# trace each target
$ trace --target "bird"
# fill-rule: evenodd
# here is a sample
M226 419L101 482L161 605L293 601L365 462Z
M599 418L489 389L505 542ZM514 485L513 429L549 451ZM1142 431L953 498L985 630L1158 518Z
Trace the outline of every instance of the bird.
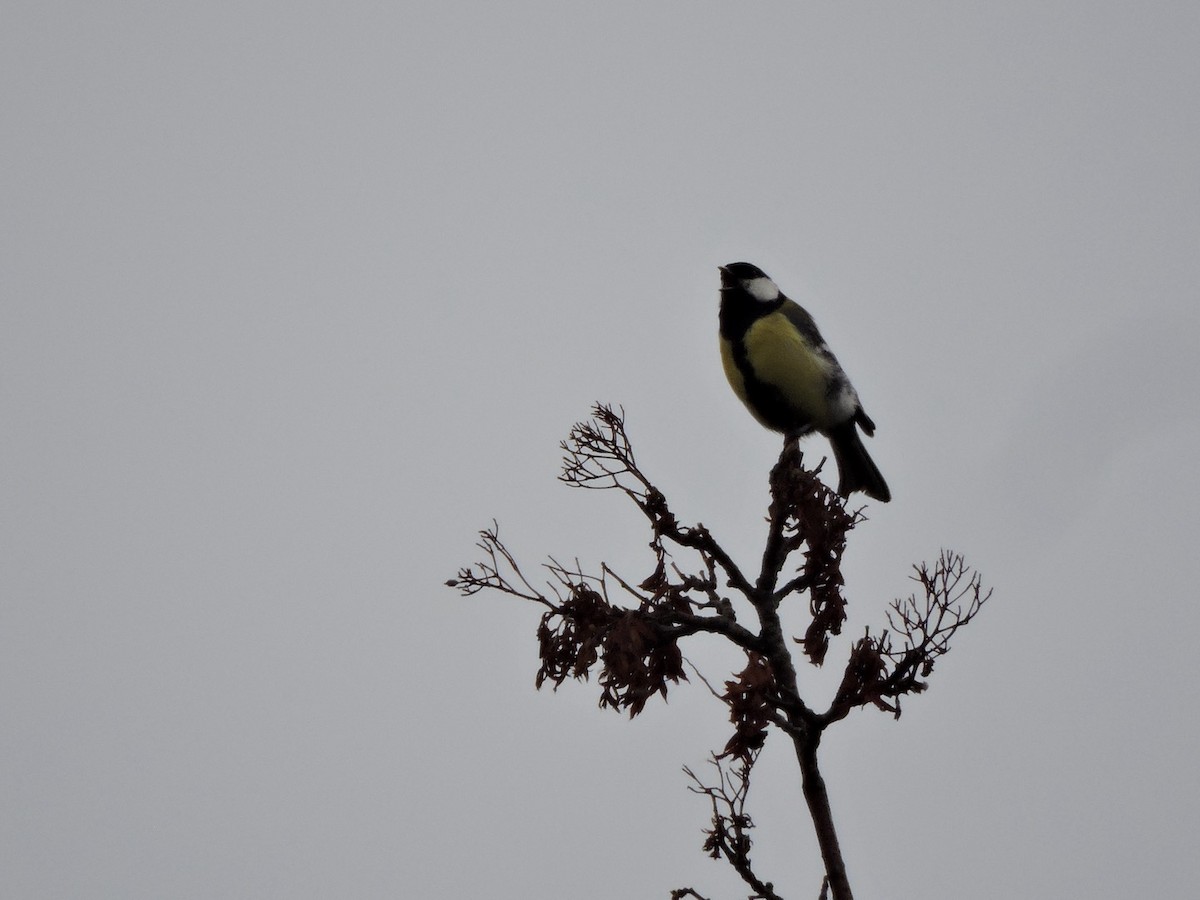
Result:
M844 499L857 490L882 503L892 499L888 485L864 446L857 429L872 437L876 425L866 413L852 384L807 311L780 291L775 282L756 266L745 261L719 266L721 280L719 314L720 349L724 371L733 391L760 424L784 435L787 442L817 431L830 440L839 475L839 493Z

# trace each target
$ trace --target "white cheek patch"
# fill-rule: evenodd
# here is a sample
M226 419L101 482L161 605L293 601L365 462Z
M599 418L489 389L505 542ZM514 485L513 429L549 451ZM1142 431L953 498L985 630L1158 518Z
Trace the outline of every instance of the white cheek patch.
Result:
M773 302L781 295L777 286L769 277L761 276L744 282L745 289L755 299L761 302Z

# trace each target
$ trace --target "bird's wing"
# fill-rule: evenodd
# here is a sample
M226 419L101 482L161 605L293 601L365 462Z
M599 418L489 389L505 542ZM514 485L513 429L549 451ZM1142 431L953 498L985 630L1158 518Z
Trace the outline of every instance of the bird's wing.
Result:
M826 353L830 352L814 320L804 308L792 301L788 300L779 308L778 312L787 318L812 346Z

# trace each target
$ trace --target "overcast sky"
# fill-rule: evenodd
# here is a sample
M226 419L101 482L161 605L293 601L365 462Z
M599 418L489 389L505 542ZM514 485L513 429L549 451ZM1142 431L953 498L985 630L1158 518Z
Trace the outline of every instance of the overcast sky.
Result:
M627 503L557 484L558 442L596 399L623 404L639 457L685 521L703 521L740 561L757 558L776 437L755 425L724 383L716 347L717 265L754 261L813 312L879 427L869 446L895 496L853 534L845 565L852 622L826 673L801 673L815 706L828 696L848 642L910 588L908 566L951 546L981 570L996 595L899 720L864 710L829 731L821 755L852 882L860 899L1195 898L1200 880L1200 705L1197 701L1200 317L1200 7L1193 2L823 3L241 3L7 3L0 19L0 226L0 896L18 898L663 898L682 885L725 899L747 892L700 848L707 810L682 776L729 736L724 710L695 682L632 722L596 709L595 684L535 693L537 609L498 597L459 598L441 583L474 557L475 532L492 520L531 569L548 554L647 575L646 537ZM793 768L781 743L764 755L751 797L759 869L790 900L816 897L821 869ZM739 660L704 637L685 650L716 681Z

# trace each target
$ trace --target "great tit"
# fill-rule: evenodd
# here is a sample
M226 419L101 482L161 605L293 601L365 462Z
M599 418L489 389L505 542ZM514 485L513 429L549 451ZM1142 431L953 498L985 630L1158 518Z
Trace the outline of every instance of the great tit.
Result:
M855 389L821 335L812 317L800 306L785 296L763 271L750 263L737 262L722 266L719 315L720 346L724 370L731 387L757 421L791 440L815 431L829 438L839 473L839 494L845 497L858 490L881 502L890 501L890 490L859 437L858 426L870 437L876 428L863 409Z

